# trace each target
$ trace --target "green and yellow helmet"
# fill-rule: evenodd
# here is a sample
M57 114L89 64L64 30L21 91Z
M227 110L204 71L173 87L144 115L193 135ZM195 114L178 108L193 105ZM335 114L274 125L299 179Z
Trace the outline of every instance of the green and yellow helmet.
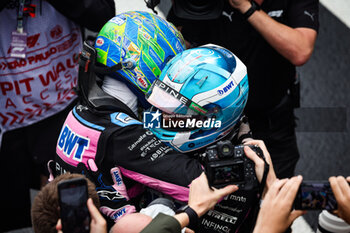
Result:
M101 63L109 67L113 66L121 62L131 64L126 68L117 71L110 75L121 81L125 82L128 86L138 97L141 103L147 106L147 101L145 101L145 96L155 79L159 77L163 69L168 61L177 54L183 51L185 47L183 38L181 34L174 26L163 19L153 14L145 12L133 11L120 14L116 16L107 22L99 33L95 43L95 47L97 52L97 62Z

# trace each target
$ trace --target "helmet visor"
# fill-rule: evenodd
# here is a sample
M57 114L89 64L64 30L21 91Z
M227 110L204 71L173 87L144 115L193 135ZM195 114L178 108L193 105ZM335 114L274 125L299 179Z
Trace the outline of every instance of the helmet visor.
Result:
M148 102L157 108L169 114L193 115L207 115L208 111L199 105L195 103L172 88L163 82L158 79L153 82L153 83L149 91L146 95L146 98Z

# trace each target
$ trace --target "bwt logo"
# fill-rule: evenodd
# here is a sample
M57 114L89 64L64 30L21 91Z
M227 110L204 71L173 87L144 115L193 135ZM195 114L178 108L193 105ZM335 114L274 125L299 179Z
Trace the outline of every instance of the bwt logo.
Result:
M84 152L89 146L90 139L82 137L75 133L66 125L65 125L59 137L58 142L58 146L60 150L62 150L65 155L66 155L69 159L72 155L74 160L78 161L82 161L82 156ZM74 155L72 152L75 151Z
M123 209L119 209L113 214L112 219L118 219L125 214L126 214L126 208L121 208Z
M220 96L224 94L234 87L234 84L232 80L229 84L222 89L217 91L218 95L220 95Z
M161 114L158 109L156 112L144 112L143 116L144 122L144 128L160 128L161 124L161 120L160 119Z
M119 186L123 184L123 179L122 181L121 175L119 171L120 170L116 170L112 172L114 173L113 174L117 184Z

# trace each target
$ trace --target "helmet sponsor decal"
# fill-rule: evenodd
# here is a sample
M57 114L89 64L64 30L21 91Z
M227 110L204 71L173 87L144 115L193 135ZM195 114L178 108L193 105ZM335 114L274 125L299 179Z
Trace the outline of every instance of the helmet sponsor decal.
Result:
M64 155L65 155L69 158L71 158L74 160L81 162L84 152L89 148L90 144L90 139L80 135L72 130L66 123L63 128L60 134L57 145L58 149L62 151Z
M118 16L113 18L109 21L116 24L119 26L125 23L125 19L121 18L123 17L118 17Z
M96 45L98 46L102 46L104 43L104 39L100 37L96 40Z
M137 76L137 84L144 89L147 89L149 85L148 84L144 77L140 76Z
M228 85L225 86L217 91L218 95L219 95L221 96L230 91L231 92L232 92L234 88L233 89L234 85L233 81L230 81Z

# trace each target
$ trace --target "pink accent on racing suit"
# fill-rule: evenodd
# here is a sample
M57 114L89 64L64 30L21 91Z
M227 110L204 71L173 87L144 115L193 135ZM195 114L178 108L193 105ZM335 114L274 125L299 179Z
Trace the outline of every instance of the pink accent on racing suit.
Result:
M76 167L81 161L89 168L88 164L88 160L95 159L97 148L98 141L101 134L101 132L97 130L88 127L80 123L73 115L71 110L63 126L61 131L56 149L56 152L62 160L63 160L67 163Z
M120 167L120 169L123 175L124 176L137 181L145 185L170 196L178 200L183 202L187 202L188 201L189 193L189 188L188 188L174 184L173 184L157 179L135 172Z

